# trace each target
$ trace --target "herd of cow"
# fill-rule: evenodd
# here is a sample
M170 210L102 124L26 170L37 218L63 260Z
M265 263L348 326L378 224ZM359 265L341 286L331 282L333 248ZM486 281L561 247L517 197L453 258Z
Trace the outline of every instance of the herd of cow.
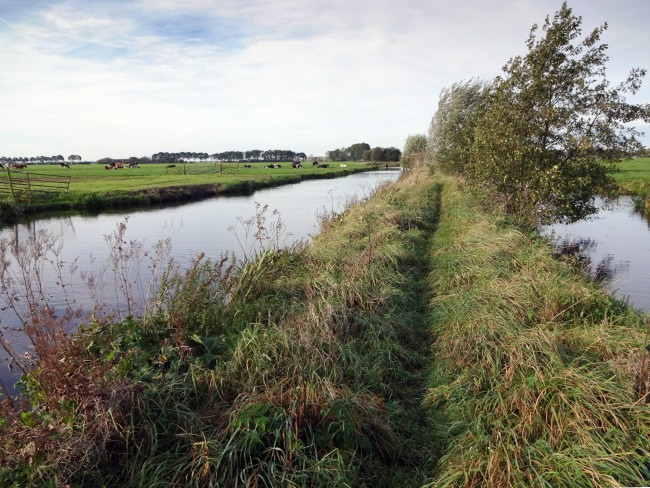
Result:
M281 164L277 163L273 163L265 166L266 169L273 169L282 168ZM317 161L313 161L312 166L320 168L326 168L330 165L320 163ZM291 163L293 169L302 168L302 164L298 160ZM253 168L252 164L244 164L244 168ZM341 167L346 167L345 165L341 165Z
M107 170L111 170L124 168L123 164L118 162L103 166ZM12 169L25 169L28 165L21 163L10 163L9 166ZM320 163L317 161L313 161L312 165L319 168L326 168L330 165ZM276 163L265 165L265 168L272 169L281 168L281 164ZM299 161L294 161L291 167L295 169L304 167ZM127 168L139 168L138 163L130 163ZM69 169L70 165L67 163L63 162L58 165ZM244 164L244 168L252 168L252 164ZM165 166L167 168L175 168L174 164ZM0 168L4 169L4 165L0 162ZM341 167L347 167L347 166L341 163Z

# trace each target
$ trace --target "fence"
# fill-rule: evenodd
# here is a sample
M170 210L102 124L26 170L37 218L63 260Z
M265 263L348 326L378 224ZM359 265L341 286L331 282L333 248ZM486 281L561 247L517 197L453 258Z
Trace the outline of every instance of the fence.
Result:
M12 172L8 167L5 174L0 176L0 196L6 199L10 198L15 204L30 204L34 198L65 192L69 193L71 177L67 176L22 172Z

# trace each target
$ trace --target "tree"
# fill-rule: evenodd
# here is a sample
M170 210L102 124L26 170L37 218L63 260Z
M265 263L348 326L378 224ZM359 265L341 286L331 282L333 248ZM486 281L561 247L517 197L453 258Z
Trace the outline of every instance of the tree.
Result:
M617 185L608 172L616 162L638 148L637 132L623 124L639 119L650 121L649 105L633 105L625 102L625 93L636 93L646 70L633 69L626 80L613 89L605 78L606 44L597 44L608 25L604 24L580 40L582 18L575 16L565 2L553 18L547 17L542 29L544 36L538 39L536 35L537 26L533 26L527 43L528 53L511 59L504 68L505 77L497 77L486 109L477 120L469 177L501 198L506 211L514 215L520 224L533 227L554 222L572 222L586 217L596 212L594 201L598 194L609 200L617 195Z
M413 167L418 161L422 161L424 160L427 147L427 137L423 134L418 134L414 135L409 135L406 140L401 160L404 167Z
M385 160L387 161L396 162L400 161L402 157L402 152L397 148L392 146L385 149ZM365 155L365 150L364 153Z
M74 161L78 162L82 160L81 156L79 155L70 155L69 154L68 161L72 162Z
M370 150L370 145L366 143L357 143L350 146L349 151L350 159L348 160L355 161L361 161L363 157L364 150Z
M464 174L465 168L470 162L477 117L489 94L491 83L484 81L471 79L467 81L454 83L451 87L442 89L437 110L430 123L428 135L428 144L434 164L446 173Z
M371 149L370 158L370 160L374 162L379 162L384 161L385 157L385 149L381 147L375 147Z

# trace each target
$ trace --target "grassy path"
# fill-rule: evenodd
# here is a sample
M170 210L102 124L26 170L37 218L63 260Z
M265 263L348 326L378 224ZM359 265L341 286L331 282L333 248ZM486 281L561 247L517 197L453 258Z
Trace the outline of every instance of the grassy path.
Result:
M578 269L553 257L551 249L541 240L509 227L500 216L480 211L451 179L445 185L440 225L433 244L433 269L430 281L436 295L430 312L435 342L430 388L425 402L431 414L437 416L445 448L431 486L549 486L646 486L650 481L650 410L647 402L635 392L635 382L644 341L644 318L607 295L603 288L586 282Z
M322 218L322 233L307 247L267 250L242 263L199 258L185 275L166 274L156 306L145 317L116 323L92 322L84 332L65 340L51 314L41 318L40 363L24 382L31 405L0 401L0 486L211 487L415 487L640 486L650 484L650 405L634 389L644 332L643 317L608 296L602 288L585 282L578 268L555 258L547 244L508 225L502 218L479 209L457 181L431 175L426 167L406 172L396 184L378 190L369 201Z

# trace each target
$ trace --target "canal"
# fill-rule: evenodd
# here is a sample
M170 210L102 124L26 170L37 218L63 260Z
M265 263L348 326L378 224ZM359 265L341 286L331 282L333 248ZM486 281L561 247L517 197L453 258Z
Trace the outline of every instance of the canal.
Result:
M21 356L31 348L22 332L23 324L30 322L29 304L48 303L59 317L72 312L80 318L70 321L72 329L91 313L98 313L119 320L129 315L139 315L142 304L153 294L148 284L153 274L160 273L171 258L181 269L187 269L200 253L215 261L228 252L240 259L255 252L257 223L261 222L268 231L268 238L283 246L311 239L318 231L319 217L344 210L349 201L369 196L379 184L394 182L400 175L399 168L361 173L333 179L310 180L296 184L260 190L250 195L219 197L181 205L104 213L97 215L60 215L18 223L0 229L0 269L3 287L0 299L0 331L5 344L13 349L13 353L0 349L0 390L15 395L13 384L21 372L16 364L10 364L10 355ZM1 261L11 261L4 267Z

